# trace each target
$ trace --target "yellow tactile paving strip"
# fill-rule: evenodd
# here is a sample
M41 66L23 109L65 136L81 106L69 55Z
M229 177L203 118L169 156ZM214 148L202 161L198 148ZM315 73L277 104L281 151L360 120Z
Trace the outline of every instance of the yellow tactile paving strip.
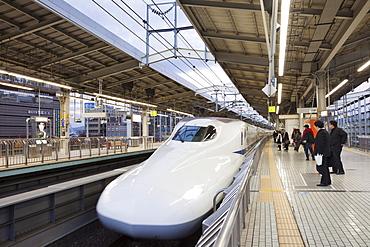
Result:
M350 148L344 147L343 148L343 149L354 153L370 157L370 154L369 154L362 152L357 151Z
M304 247L304 244L291 208L290 204L286 195L284 191L282 183L280 178L271 147L266 147L265 149L268 154L269 165L270 175L261 175L260 187L259 194L259 202L273 202L274 206L275 215L278 234L278 238L279 246L284 247L292 246L297 247L301 246Z

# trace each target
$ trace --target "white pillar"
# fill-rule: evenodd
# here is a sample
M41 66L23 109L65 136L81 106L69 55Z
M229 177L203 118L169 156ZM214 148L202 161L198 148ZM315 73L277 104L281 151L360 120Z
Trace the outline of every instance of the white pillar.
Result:
M317 100L318 116L321 117L321 112L326 110L326 102L325 98L326 92L325 78L325 74L321 74L317 79L318 79L317 87Z
M303 132L302 130L304 129L304 113L299 113L299 124L298 128L302 131L301 132ZM304 108L304 101L303 97L300 97L298 103L298 107L300 108Z
M148 131L149 133L148 126L148 121L147 108L145 109L143 109L142 114L142 136L148 136Z
M69 91L62 91L61 95L58 97L60 102L60 131L61 145L61 149L64 149L66 154L68 152L68 148L67 147L68 143L67 140L62 139L69 138L70 132L70 104Z

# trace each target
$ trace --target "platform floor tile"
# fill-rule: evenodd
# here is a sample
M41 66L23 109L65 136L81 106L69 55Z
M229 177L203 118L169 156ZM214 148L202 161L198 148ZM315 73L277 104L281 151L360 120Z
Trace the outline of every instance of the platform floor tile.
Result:
M246 227L243 232L241 246L330 246L370 246L370 154L349 148L343 148L342 159L346 175L331 175L332 185L325 187L316 187L320 180L320 176L316 171L315 161L311 159L307 161L302 147L299 152L294 151L292 147L287 151L278 151L275 144L271 142L264 149L256 175L251 180L251 201L246 218Z

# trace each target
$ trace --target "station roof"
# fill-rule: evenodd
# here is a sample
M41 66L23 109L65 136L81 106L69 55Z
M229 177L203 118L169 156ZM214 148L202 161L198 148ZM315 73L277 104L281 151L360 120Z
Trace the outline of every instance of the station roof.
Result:
M171 108L203 116L212 114L198 105L207 106L209 99L194 94L195 88L178 76L155 63L148 67L140 62L144 54L111 33L89 18L80 13L77 19L73 8L60 8L64 1L38 0L0 0L0 69L48 80L72 86L78 92L97 92L99 88L99 78L103 78L102 89L104 94L158 104L160 109ZM329 71L328 85L332 88L339 84L342 78L347 78L351 81L331 97L331 101L337 99L368 78L368 72L356 73L357 68L369 59L370 49L369 43L370 37L369 12L370 2L365 0L337 1L314 0L310 1L291 0L291 5L285 75L277 80L284 83L281 114L295 113L298 100L303 100L305 105L312 107L315 102L316 77L323 71ZM261 12L260 1L252 0L248 4L241 0L224 1L192 0L177 0L181 7L216 59L246 100L263 116L267 117L267 96L261 91L268 79L268 65L267 50ZM230 117L231 112L225 111L216 114L223 116Z
M369 71L357 72L358 68L370 59L370 1L364 0L339 1L319 0L304 1L298 0L291 0L286 55L285 72L283 76L277 78L278 82L283 83L282 102L280 112L284 114L294 114L298 106L298 102L302 100L305 107L316 106L315 91L317 83L315 78L319 77L322 81L321 75L326 71L329 77L323 77L330 90L334 88L344 79L349 79L348 83L331 96L329 104L368 79ZM241 0L177 0L185 13L216 59L247 101L263 116L267 117L267 96L262 90L268 81L268 53L262 16L260 0L245 1ZM275 64L277 69L279 45L277 45L275 56ZM265 10L269 11L268 1L264 0L265 4ZM271 97L272 105L276 104L276 97ZM266 12L268 26L270 22L270 15ZM279 6L278 22L280 23L280 8ZM279 38L279 30L276 37Z

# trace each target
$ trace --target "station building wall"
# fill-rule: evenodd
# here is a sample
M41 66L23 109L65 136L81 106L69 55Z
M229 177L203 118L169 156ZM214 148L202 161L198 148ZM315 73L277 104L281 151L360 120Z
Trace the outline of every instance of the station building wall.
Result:
M38 93L33 91L13 90L5 88L0 88L0 139L9 138L26 138L27 128L27 124L26 119L36 117L36 116L47 117L50 121L47 125L46 131L49 137L52 136L58 136L59 123L60 119L59 115L60 107L58 98L51 94L45 93L41 93L40 109L39 113L39 102ZM36 125L33 121L29 121L29 138L36 134Z

